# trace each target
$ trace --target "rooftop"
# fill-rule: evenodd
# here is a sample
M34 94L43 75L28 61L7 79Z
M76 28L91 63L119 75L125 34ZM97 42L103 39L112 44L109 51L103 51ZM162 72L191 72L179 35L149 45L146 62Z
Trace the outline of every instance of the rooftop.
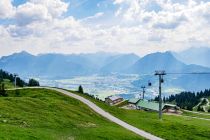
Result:
M140 100L137 104L138 107L141 107L156 111L159 111L159 103L155 102L148 101L142 100ZM165 105L162 105L162 110L164 106Z
M165 106L176 107L177 107L177 105L171 104L164 104Z
M118 100L116 99L121 99L122 97L114 95L106 97L113 101Z
M140 100L137 104L138 107L142 107L148 109L156 111L159 111L159 103L157 102L152 101ZM177 108L178 106L177 105L169 104L162 104L162 110L163 108L169 106L167 107L172 107Z
M140 99L136 98L132 98L127 101L130 103L136 104Z

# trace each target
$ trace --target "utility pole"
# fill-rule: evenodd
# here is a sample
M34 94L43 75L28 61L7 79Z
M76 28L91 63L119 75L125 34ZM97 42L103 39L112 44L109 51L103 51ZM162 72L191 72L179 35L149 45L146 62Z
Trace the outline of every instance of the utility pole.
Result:
M142 97L144 101L145 88L147 88L145 86L141 86L141 87L143 90L143 97Z
M159 119L162 119L162 103L161 90L161 84L165 81L163 79L163 75L166 75L165 71L155 71L155 75L158 76L159 76Z
M18 75L19 74L14 74L15 79L14 83L15 87L16 90L16 79Z

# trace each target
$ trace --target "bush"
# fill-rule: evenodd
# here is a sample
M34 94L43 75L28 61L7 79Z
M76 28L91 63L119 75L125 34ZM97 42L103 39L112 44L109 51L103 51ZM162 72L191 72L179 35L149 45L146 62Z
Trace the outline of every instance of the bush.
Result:
M29 79L29 81L28 86L32 86L30 87L35 86L40 86L38 81L34 79Z
M210 112L210 107L208 110L209 114Z

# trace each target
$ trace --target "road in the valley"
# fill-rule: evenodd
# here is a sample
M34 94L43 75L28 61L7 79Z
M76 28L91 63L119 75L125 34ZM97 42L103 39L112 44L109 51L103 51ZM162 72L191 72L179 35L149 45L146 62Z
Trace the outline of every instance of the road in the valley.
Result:
M52 90L60 92L66 95L76 99L82 102L87 105L97 113L111 121L131 131L142 137L147 138L145 139L156 140L162 140L162 138L155 136L149 133L135 127L115 117L109 113L105 111L92 102L87 99L84 99L86 98L80 96L67 91L62 89L53 88L49 87L41 87L39 88L43 88Z

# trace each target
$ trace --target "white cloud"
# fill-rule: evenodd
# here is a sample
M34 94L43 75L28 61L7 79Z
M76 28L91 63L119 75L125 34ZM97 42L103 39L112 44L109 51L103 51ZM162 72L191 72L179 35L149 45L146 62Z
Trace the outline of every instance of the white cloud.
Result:
M64 13L68 11L67 10L69 5L69 3L66 3L60 0L28 0L32 3L36 5L39 5L40 4L44 6L48 9L48 13L54 18L59 17Z
M17 9L17 11L15 15L15 18L18 24L18 25L23 26L29 24L33 22L42 22L44 20L50 20L51 18L52 17L48 14L48 10L44 5L38 4L35 5L35 4L27 2L27 3L24 4L19 6Z
M0 3L0 19L9 18L13 16L15 8L12 6L11 1L12 0L1 0Z
M97 19L103 16L105 14L102 12L97 12L99 13L94 14L96 15L90 16L81 20L83 22L88 22L88 21Z
M45 20L51 20L55 18L58 18L62 16L62 14L66 12L68 8L68 3L63 2L59 0L30 0L29 2L25 3L24 4L17 7L17 12L16 10L15 18L18 24L22 26L25 25L29 24L33 22L41 22Z
M205 1L201 2L193 0L188 0L184 2L180 0L114 0L115 12L111 14L104 11L101 11L91 16L81 19L76 19L71 16L66 17L62 16L66 13L69 4L59 0L29 0L28 2L21 5L16 8L12 7L14 13L10 18L15 20L17 24L12 24L1 26L0 24L0 43L3 50L0 55L19 50L26 50L35 53L53 52L68 53L90 52L103 51L134 52L142 55L156 51L177 50L177 51L193 45L205 44L206 46L210 46L210 2Z

